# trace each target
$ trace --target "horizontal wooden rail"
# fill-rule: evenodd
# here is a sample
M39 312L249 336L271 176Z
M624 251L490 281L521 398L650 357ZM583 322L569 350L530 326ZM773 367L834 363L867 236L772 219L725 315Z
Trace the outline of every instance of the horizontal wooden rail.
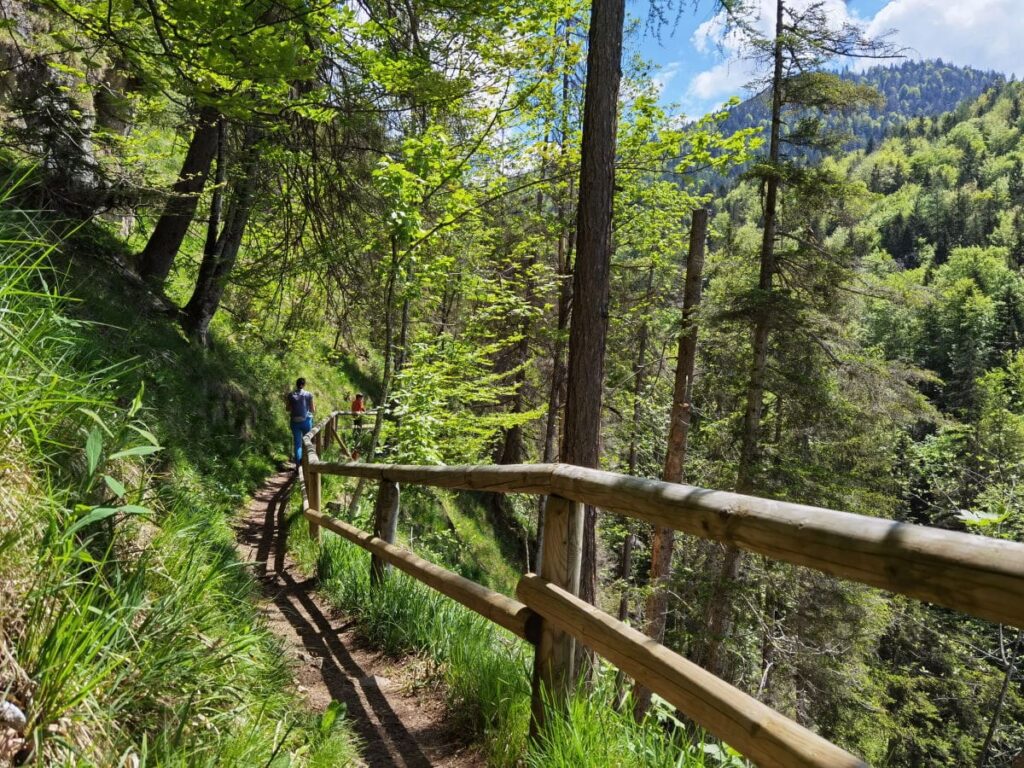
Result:
M517 588L518 597L547 621L589 647L678 708L690 718L764 768L863 768L866 763L791 720L650 638L536 575L528 574L521 579Z
M398 482L461 490L470 490L511 493L549 494L553 484L553 472L562 465L509 465L443 466L393 465L381 464L320 462L315 471L325 474Z
M374 554L420 581L524 639L531 640L533 636L531 628L535 622L534 613L521 602L496 592L421 558L406 550L374 537L347 523L314 510L309 510L304 513L307 518L323 528L334 532Z
M543 494L550 493L705 538L728 543L746 550L948 607L997 622L1024 627L1024 544L810 506L676 484L567 465L520 465L435 467L333 463L317 463L315 472L465 490Z

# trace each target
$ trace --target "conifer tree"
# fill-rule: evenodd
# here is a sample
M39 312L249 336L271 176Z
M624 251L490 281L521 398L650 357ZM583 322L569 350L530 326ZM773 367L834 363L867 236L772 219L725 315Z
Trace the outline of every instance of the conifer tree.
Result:
M767 156L753 168L752 174L760 180L762 189L762 231L757 288L750 293L751 354L735 486L739 493L752 493L758 489L760 435L771 335L784 299L775 288L780 238L799 242L798 234L778 230L779 210L786 194L811 195L816 177L806 172L801 161L787 157L786 147L834 148L837 137L822 132L819 114L878 102L875 89L845 80L837 74L823 71L825 64L838 58L886 58L896 54L888 44L868 40L858 26L846 22L836 27L829 19L825 3L817 1L804 8L787 0L776 0L773 32L767 37L757 29L751 6L744 2L726 3L726 16L732 27L745 36L752 57L770 68L763 83L772 103ZM702 663L717 674L725 671L720 654L723 639L730 633L732 622L732 588L744 561L740 550L728 545L723 554L719 577L709 608Z

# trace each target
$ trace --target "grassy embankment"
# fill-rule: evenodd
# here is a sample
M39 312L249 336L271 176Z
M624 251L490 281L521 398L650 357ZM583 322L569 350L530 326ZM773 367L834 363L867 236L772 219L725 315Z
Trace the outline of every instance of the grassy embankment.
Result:
M334 766L352 763L357 749L338 707L318 719L303 708L275 639L264 628L252 599L256 586L235 555L230 519L285 448L283 417L271 409L273 385L294 361L219 338L212 351L197 351L182 338L168 318L148 310L146 297L85 253L109 254L120 247L97 226L83 227L57 247L48 216L14 210L9 195L0 200L0 634L0 690L28 716L23 740L0 729L0 764L35 757L44 764L115 766Z

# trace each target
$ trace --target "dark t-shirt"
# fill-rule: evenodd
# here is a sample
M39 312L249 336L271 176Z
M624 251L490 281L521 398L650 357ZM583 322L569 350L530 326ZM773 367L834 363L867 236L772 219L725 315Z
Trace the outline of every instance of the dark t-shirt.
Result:
M302 421L306 419L312 411L313 403L313 398L312 394L303 389L289 393L288 398L289 409L292 421Z

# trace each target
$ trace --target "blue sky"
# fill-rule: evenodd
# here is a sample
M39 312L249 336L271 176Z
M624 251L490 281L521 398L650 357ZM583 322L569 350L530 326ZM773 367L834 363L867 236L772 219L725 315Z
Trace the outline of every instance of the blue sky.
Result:
M907 49L911 58L941 58L948 62L1024 76L1024 0L831 0L825 0L832 17L859 21L871 35L894 29L892 42ZM674 0L685 7L682 13L670 11L672 17L656 36L648 22L648 0L629 0L628 12L641 21L637 35L627 44L661 67L658 77L662 84L664 101L680 104L689 116L702 114L733 95L744 95L743 85L750 79L749 67L738 56L734 46L719 36L712 0L698 0L695 11L691 0ZM774 0L752 0L753 4L766 9L763 22L767 30L771 23ZM796 3L807 3L811 0L792 0Z

